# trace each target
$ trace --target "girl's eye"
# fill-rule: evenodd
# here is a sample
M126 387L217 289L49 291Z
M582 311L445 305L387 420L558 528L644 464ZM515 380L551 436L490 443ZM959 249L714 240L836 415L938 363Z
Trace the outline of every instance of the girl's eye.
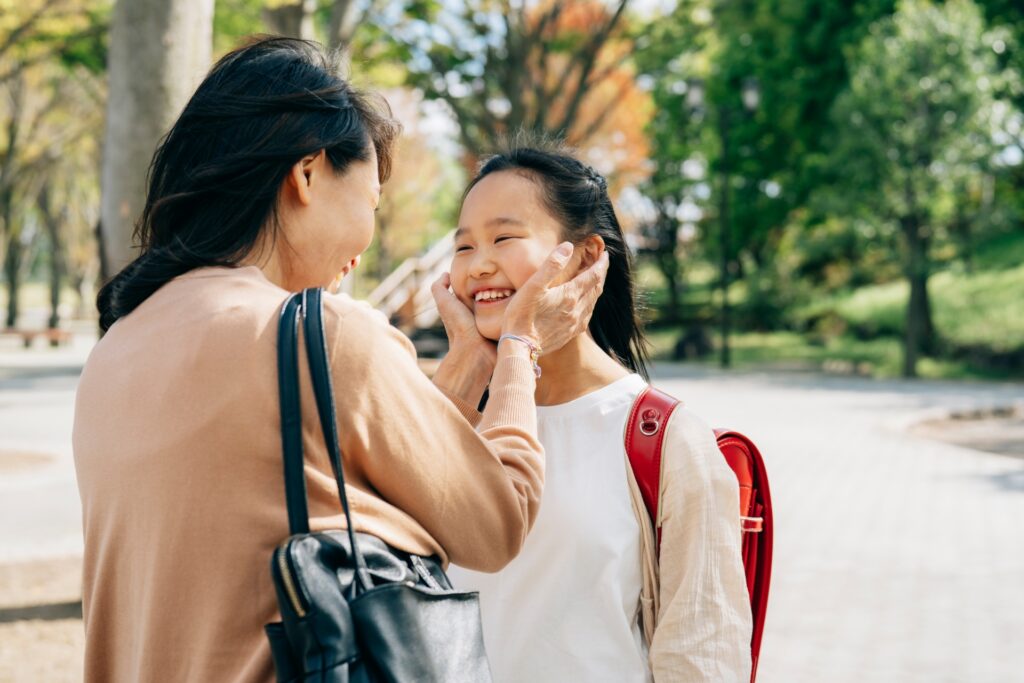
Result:
M458 253L462 252L467 251L471 248L467 245L456 246L455 252Z
M495 239L495 243L497 243L515 238L515 236L501 236Z

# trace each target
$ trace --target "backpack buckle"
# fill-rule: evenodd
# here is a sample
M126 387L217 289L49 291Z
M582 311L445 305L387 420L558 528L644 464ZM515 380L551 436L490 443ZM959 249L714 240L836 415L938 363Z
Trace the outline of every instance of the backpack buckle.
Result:
M760 533L763 529L764 517L742 516L740 517L741 523L741 532L746 533Z
M657 409L650 408L641 413L641 420L639 425L639 429L642 434L646 436L653 436L660 430L661 422L661 414Z

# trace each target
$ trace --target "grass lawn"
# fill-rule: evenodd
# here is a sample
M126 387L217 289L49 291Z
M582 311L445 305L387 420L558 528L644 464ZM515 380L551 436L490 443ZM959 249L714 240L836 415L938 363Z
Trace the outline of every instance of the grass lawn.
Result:
M883 377L899 376L902 356L901 339L908 286L901 280L825 297L797 311L797 318L808 319L828 317L839 322L830 334L818 334L814 338L793 332L739 333L732 338L734 364L738 367L795 367ZM1024 234L1007 234L979 248L971 272L958 265L933 275L929 282L934 322L941 339L957 347L982 346L1001 353L1024 348ZM922 358L918 368L921 377L1006 379L1006 375L963 362ZM679 329L652 330L651 338L657 358L670 358ZM732 300L743 298L741 291L729 293ZM665 295L658 291L651 296L656 303ZM706 282L698 296L708 299ZM645 273L651 287L656 279L650 273ZM709 329L716 343L718 337Z
M888 378L900 376L902 349L899 338L887 337L865 341L846 336L833 338L824 343L812 343L806 336L791 332L773 332L769 333L739 333L731 337L733 366L739 369L753 369L757 368L823 371L838 374ZM984 369L972 367L964 362L940 360L925 358L918 363L918 372L921 377L933 379L1018 379ZM656 360L669 360L680 331L673 329L659 329L649 334ZM717 347L713 354L698 362L707 365L717 365Z
M935 274L928 280L934 323L941 338L957 346L983 345L1001 353L1024 347L1024 235L1006 235L979 250L973 272L966 272L962 267L952 268ZM880 335L899 336L903 328L904 313L909 290L905 282L900 281L860 288L852 292L818 301L806 308L801 314L808 317L830 311L852 326L871 336Z

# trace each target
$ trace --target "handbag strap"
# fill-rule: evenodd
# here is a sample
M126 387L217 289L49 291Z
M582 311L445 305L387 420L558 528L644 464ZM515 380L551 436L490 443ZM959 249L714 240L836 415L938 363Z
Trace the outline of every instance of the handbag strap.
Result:
M279 359L287 354L287 367L280 373L282 402L281 404L286 486L291 533L308 533L308 517L304 479L301 433L301 409L297 345L298 315L302 317L305 342L317 412L338 490L356 570L357 583L364 591L372 587L365 559L358 544L346 491L337 427L335 406L322 312L322 290L308 289L290 297L284 308L279 329ZM285 424L290 426L297 425L298 437L286 438ZM301 499L301 503L292 504L293 497Z
M311 288L303 291L304 305L304 334L319 419L339 491L339 497L346 519L347 531L355 562L357 578L363 589L367 590L373 587L364 557L358 545L347 496L338 434L332 376L328 358L326 333L323 322L323 291L319 288Z
M280 413L286 504L291 535L309 533L307 498L303 467L302 427L298 364L298 327L302 297L296 293L287 299L281 310L278 331L278 376Z

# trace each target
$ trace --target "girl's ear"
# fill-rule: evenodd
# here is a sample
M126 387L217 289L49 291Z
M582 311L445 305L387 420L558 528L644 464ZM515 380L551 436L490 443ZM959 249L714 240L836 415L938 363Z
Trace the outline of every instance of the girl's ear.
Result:
M581 257L580 264L580 271L587 269L597 261L605 250L605 244L603 238L599 235L594 234L589 236L580 244L576 246L576 250L580 253Z

